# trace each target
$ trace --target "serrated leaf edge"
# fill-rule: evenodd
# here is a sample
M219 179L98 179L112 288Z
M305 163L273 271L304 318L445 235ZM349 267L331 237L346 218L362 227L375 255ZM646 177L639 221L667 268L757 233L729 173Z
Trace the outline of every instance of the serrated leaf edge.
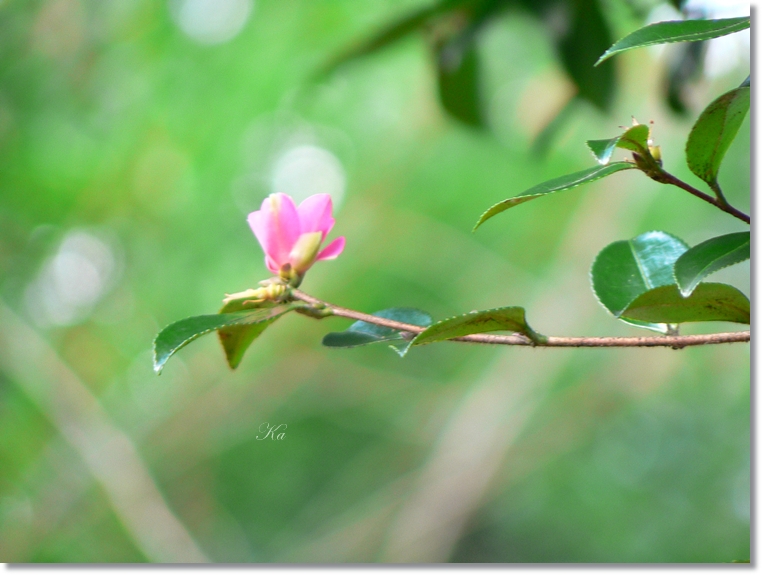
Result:
M640 44L636 46L620 49L612 50L616 45L633 34L652 26L669 22L677 22L682 23L688 20L665 20L667 21L656 22L640 28L622 37L609 48L596 62L593 66L597 66L604 61L616 54L633 49L642 48L655 45L695 41L702 41L700 40L693 40L690 36L699 36L707 32L697 32L684 36L667 40L655 40ZM750 17L741 17L737 18L733 18L713 19L716 20L737 20L736 24L728 24L725 28L731 28L738 24L742 24L744 19L748 22L749 26L745 26L733 31L715 37L715 38L741 31L750 27L750 21ZM724 28L716 30L718 31L723 30Z
M643 235L656 232L668 235L679 241L687 246L688 244L678 237L662 230L649 230L627 240L617 240L608 244L603 249L599 250L590 267L588 273L591 289L596 300L602 308L614 318L634 327L641 329L647 329L661 333L667 333L667 324L662 324L656 323L651 325L658 326L664 326L664 329L654 329L643 326L635 325L615 314L602 302L595 288L595 284L593 280L593 269L602 251L608 247L608 246L621 241L630 242L634 239ZM624 309L625 309L635 301L641 294L640 294L627 303ZM672 274L674 277L674 264L672 270ZM679 286L676 281L674 285L677 285L679 291ZM654 288L649 288L649 290ZM647 323L651 322L643 322Z
M677 285L681 295L685 298L689 297L692 292L702 283L705 283L701 280L695 284L687 293L688 294L684 293L682 288L676 277L675 272L675 266L678 260L676 260L672 270L673 277L675 280L675 284ZM721 267L716 269L703 277L707 277L715 273L732 266L737 265L749 260L751 256L747 258L731 263L725 265ZM706 242L701 242L700 244L696 244L696 246L692 246L690 249L699 245ZM737 247L735 251L744 246ZM749 245L751 239L749 237ZM718 283L716 282L708 282L711 283ZM744 232L737 232L740 233L746 233ZM730 235L729 233L724 235ZM734 252L728 252L728 254ZM715 236L718 237L723 237L721 236Z

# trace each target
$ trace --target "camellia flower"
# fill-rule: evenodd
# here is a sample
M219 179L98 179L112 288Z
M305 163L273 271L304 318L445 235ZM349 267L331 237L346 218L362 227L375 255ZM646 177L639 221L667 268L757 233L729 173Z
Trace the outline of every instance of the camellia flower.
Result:
M247 221L265 253L265 262L268 269L293 285L298 285L304 274L316 261L334 259L343 251L345 244L345 237L336 238L321 251L320 247L336 222L332 216L332 201L329 194L318 194L308 197L297 207L290 196L282 193L275 193L266 198L263 202L260 210L250 213Z

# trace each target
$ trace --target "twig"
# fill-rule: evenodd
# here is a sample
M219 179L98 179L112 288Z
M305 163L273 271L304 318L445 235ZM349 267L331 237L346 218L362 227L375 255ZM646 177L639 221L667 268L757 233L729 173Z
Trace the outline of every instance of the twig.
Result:
M502 345L513 345L543 347L671 347L676 349L692 346L727 343L746 342L750 341L750 331L739 331L697 335L674 335L643 337L572 337L548 336L546 342L536 344L521 334L507 335L477 334L454 338L450 341ZM329 309L333 315L361 321L413 334L421 333L426 328L367 314L325 302L296 289L291 289L292 297L322 309Z
M697 189L666 171L660 170L658 178L652 178L663 183L667 183L678 187L705 201L743 221L750 225L750 216L730 205L724 197L718 186L714 190L719 197L715 198Z

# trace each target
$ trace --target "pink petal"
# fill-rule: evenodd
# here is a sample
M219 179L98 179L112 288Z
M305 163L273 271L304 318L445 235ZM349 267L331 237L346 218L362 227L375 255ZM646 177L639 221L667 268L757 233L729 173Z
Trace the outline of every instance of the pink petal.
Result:
M278 268L288 261L288 256L300 234L300 227L298 214L295 205L290 197L284 194L273 194L264 200L260 210L249 214L248 222L265 253L272 260L268 264L269 269L272 262Z
M281 267L268 256L265 256L265 262L268 269L270 271L275 274L277 274Z
M330 194L316 194L307 198L301 203L297 209L299 217L301 229L301 233L305 233L321 231L323 241L326 236L331 230L335 222L332 216L332 200Z
M328 260L337 258L342 252L345 246L345 237L338 237L328 244L317 256L316 261L323 260Z

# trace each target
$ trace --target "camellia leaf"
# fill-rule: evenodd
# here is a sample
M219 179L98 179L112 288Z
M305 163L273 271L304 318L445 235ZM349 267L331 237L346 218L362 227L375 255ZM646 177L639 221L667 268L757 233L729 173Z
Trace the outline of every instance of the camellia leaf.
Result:
M691 248L682 254L674 264L674 276L682 294L685 297L689 296L703 278L721 269L749 259L750 255L750 232L739 232L712 238Z
M563 32L550 35L557 40L556 46L562 66L575 85L578 96L601 110L609 110L614 99L616 80L614 65L606 65L597 67L593 65L598 57L614 40L607 19L602 10L602 3L598 0L574 0L563 3L566 22ZM537 5L541 13L545 12L543 20L547 19L547 10L550 3L534 1L528 3Z
M448 2L440 2L423 8L403 16L382 29L365 41L338 55L320 71L320 75L328 75L345 63L380 50L425 27L431 19L455 7L458 3Z
M679 42L708 40L750 28L750 18L746 17L725 19L705 20L667 21L651 24L639 29L618 41L607 50L596 62L596 66L614 55L631 49L660 44Z
M524 307L505 307L488 310L473 312L440 321L432 325L412 339L407 348L400 353L404 356L410 347L442 341L473 334L477 334L498 331L507 331L524 334L535 342L542 342L545 338L533 330L526 322Z
M512 207L536 198L555 192L571 189L580 185L594 181L623 170L637 168L634 164L627 162L616 162L601 166L596 166L592 168L550 180L535 186L518 195L500 202L492 206L482 215L474 228L474 231L486 221L495 215Z
M593 291L600 303L614 316L634 325L661 332L667 332L667 325L651 325L647 322L632 322L620 317L629 304L642 294L654 288L676 283L672 273L674 262L689 248L682 240L664 232L652 231L640 235L633 239L614 242L600 251L591 268L591 278Z
M261 333L282 314L301 306L297 304L281 304L271 301L255 302L243 297L238 299L227 301L220 310L220 314L233 313L246 310L272 310L273 316L262 321L232 325L221 328L217 330L220 341L226 356L228 364L231 369L236 369L240 363L246 350Z
M747 297L733 286L717 283L703 283L698 285L689 297L683 297L676 285L662 286L648 291L642 294L629 304L623 312L621 316L641 321L676 324L690 322L713 321L726 321L746 324L750 324L750 303Z
M479 76L479 64L478 55L473 40L467 41L460 39L454 42L446 44L437 50L437 64L439 95L442 106L451 116L464 123L476 127L483 127L484 121L481 103L481 92Z
M164 328L157 336L154 341L154 370L159 374L169 358L180 349L195 339L210 332L224 328L269 322L300 305L293 303L270 307L229 313L189 317L174 323ZM251 343L252 337L247 343Z
M394 342L399 340L405 341L399 331L391 328L380 326L362 321L357 321L346 330L342 332L335 332L327 334L323 339L323 345L330 347L355 347L382 342ZM371 315L427 328L432 322L432 318L428 313L414 308L391 308L376 312Z
M748 78L741 86L724 94L715 100L703 111L690 132L686 146L686 157L689 168L696 175L714 188L717 181L717 175L724 156L735 137L750 107L750 83Z
M630 128L620 135L614 138L606 140L591 140L586 142L599 164L604 165L608 164L616 148L625 149L643 154L647 154L650 131L649 125L639 124Z

